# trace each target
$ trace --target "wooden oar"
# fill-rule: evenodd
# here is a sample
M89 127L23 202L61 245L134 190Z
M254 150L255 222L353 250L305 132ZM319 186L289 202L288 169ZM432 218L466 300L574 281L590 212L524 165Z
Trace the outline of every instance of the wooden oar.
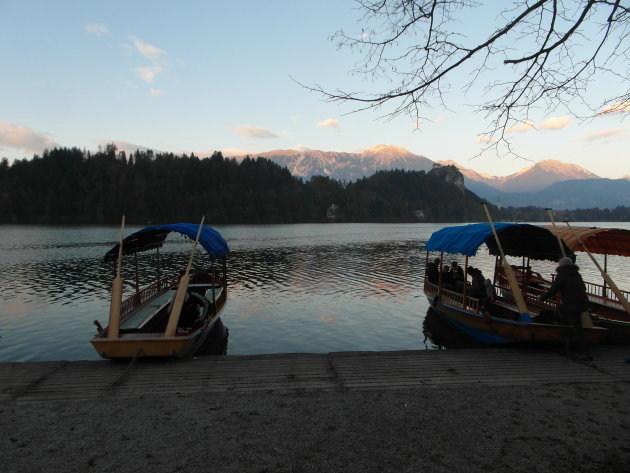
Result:
M630 314L630 304L623 294L619 289L612 279L608 274L601 266L590 252L587 247L575 231L568 222L565 222L569 228L576 239L584 249L589 256L600 272L602 276L617 297L619 301L622 305L627 313Z
M562 256L562 257L566 257L566 254L562 240L556 228L555 222L552 210L551 208L546 208L546 210L547 210L554 229L554 232L556 236L560 249Z
M179 286L175 296L172 308L164 335L166 337L170 337L174 336L178 324L189 283L190 278L189 274L195 252L203 226L205 218L205 215L201 221L185 272L179 282Z
M509 282L516 303L519 311L521 320L527 322L531 322L531 318L521 291L512 267L507 261L497 233L492 220L486 203L484 201L482 204L486 213L490 225L500 252L502 262L501 263Z
M117 272L112 284L111 304L110 305L109 319L108 338L118 338L119 336L120 319L122 299L122 285L121 270L123 247L123 241L125 221L125 215L122 215L122 219L117 266Z

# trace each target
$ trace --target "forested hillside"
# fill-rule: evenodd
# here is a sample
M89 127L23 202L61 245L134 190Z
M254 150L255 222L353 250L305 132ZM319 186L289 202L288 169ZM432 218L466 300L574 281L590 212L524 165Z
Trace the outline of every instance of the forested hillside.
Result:
M129 156L109 145L97 153L89 153L76 148L53 149L31 159L17 160L10 165L6 159L0 163L0 221L12 223L117 223L124 212L128 221L137 223L152 222L196 221L203 215L211 223L286 223L327 221L326 210L333 203L339 206L335 220L354 222L387 221L391 222L416 221L423 217L426 221L464 221L482 217L476 196L466 191L461 191L433 173L396 171L383 172L347 185L325 177L316 177L307 182L292 176L289 171L263 158L248 158L239 163L216 152L211 158L201 159L193 156L137 151Z
M108 145L97 153L91 153L75 148L53 149L31 159L16 160L11 165L5 158L0 163L0 223L118 223L124 213L129 223L196 221L204 214L209 224L246 223L299 223L333 221L344 222L462 222L485 221L485 216L478 197L463 187L463 178L455 167L447 166L429 171L383 171L349 184L319 176L305 182L291 175L288 170L264 158L246 158L241 163L217 153L209 158L139 150L128 156L113 145ZM630 220L630 208L619 207L613 210L577 210L566 216L574 220ZM498 209L491 209L497 219L539 221L548 219L544 210L536 207ZM334 203L337 207L333 218L327 215L327 210Z

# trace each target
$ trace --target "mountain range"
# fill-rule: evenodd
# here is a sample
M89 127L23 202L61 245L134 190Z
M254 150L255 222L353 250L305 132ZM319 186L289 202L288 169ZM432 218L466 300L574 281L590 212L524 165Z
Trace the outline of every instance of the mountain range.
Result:
M304 151L288 150L278 150L256 154L256 157L266 158L288 169L293 175L309 179L313 176L319 175L326 176L342 181L353 181L373 174L380 170L392 170L397 169L421 171L428 171L433 168L434 162L426 157L414 154L405 149L393 146L379 145L360 153L308 150ZM236 158L243 159L244 155Z
M256 154L255 157L264 157L286 168L295 176L309 179L314 176L321 175L343 181L354 181L371 175L379 171L396 169L427 172L436 166L451 165L457 167L464 177L465 187L485 200L505 206L521 207L530 205L572 210L579 208L613 208L621 205L630 207L630 177L619 179L604 179L579 166L554 160L547 160L536 163L508 176L491 176L468 169L454 161L434 161L424 156L415 154L403 148L387 145L379 145L360 153L308 150L304 151L288 150L278 150ZM238 161L246 156L235 156Z

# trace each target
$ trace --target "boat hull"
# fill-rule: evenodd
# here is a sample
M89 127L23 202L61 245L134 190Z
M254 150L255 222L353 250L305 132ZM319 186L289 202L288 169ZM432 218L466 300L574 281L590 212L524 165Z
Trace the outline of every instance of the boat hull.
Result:
M482 314L470 311L442 302L427 294L427 299L435 311L456 327L483 343L488 344L500 344L520 342L553 343L572 341L574 336L574 330L572 326L551 324L542 324L501 318L490 315L486 316ZM600 343L606 335L606 329L596 328L584 328L589 343Z
M595 322L596 326L602 327L608 330L608 334L606 338L606 341L611 344L617 344L630 345L630 322L611 319L600 319Z
M163 334L155 334L155 336L136 336L127 338L125 337L113 339L99 337L95 337L91 342L98 354L102 357L108 359L142 357L171 357L184 358L190 356L195 353L200 346L204 343L214 324L218 318L218 314L208 326L192 334L184 336L164 337Z

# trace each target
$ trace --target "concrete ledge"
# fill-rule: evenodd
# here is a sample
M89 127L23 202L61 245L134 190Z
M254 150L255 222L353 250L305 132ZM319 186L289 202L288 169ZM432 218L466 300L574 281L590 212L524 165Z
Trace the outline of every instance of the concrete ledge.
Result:
M556 383L606 383L630 380L630 364L623 362L630 354L630 346L599 346L593 348L595 361L586 363L578 362L554 350L505 348L432 351L348 352L322 354L289 354L215 357L199 357L184 361L140 359L135 367L129 367L127 363L104 361L0 363L0 401L38 402L54 399L90 399L102 397L135 397L141 392L166 395L202 392L324 390L383 390L455 386L511 386Z

